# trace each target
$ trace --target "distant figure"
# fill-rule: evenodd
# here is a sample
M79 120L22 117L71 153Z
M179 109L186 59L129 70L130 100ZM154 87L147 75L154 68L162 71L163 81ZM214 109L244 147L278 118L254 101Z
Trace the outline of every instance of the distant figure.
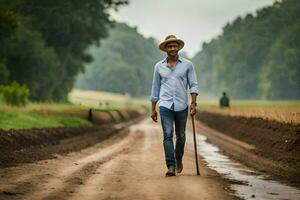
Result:
M89 109L89 113L88 118L89 121L93 122L92 109Z
M220 106L221 108L226 107L230 107L230 99L227 97L226 92L223 92L223 95L220 99Z

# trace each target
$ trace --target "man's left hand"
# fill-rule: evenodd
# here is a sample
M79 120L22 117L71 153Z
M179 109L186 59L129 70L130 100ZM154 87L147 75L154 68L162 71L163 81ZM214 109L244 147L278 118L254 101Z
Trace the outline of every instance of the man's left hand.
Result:
M190 106L190 115L193 116L196 114L196 105L192 103Z

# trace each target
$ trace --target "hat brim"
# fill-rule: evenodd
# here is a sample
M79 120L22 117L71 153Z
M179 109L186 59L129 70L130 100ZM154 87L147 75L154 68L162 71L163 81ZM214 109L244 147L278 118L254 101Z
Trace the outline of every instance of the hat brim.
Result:
M179 39L169 39L171 40L167 40L159 44L160 51L161 50L165 52L167 51L166 46L167 43L173 42L177 42L179 45L179 50L181 50L184 46L184 41L183 41Z

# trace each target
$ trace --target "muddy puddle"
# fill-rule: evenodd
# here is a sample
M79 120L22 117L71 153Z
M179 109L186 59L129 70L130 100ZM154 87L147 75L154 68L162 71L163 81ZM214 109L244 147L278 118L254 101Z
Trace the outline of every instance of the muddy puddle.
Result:
M250 199L267 200L300 200L300 189L294 187L288 186L277 181L272 180L265 174L260 173L249 168L238 162L231 160L228 156L224 155L220 152L218 147L214 145L207 142L207 138L203 135L197 133L197 143L198 153L203 157L206 162L208 167L216 171L232 183L230 187L234 191L234 195L246 200ZM187 142L193 142L193 134L188 132L187 137Z

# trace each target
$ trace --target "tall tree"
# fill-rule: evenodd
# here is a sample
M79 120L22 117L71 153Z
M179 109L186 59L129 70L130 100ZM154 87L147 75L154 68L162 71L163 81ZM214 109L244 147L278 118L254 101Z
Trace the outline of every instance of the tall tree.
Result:
M283 98L296 99L300 99L300 39L299 35L300 31L300 19L296 23L286 28L280 35L272 47L271 46L270 52L262 68L262 72L260 76L261 80L260 84L262 96L265 99L274 99Z
M0 42L1 46L0 51L0 84L4 84L8 81L9 73L9 72L5 63L6 57L6 51L7 39L11 37L14 34L17 27L17 19L15 13L10 10L9 7L9 2L6 0L0 0Z

